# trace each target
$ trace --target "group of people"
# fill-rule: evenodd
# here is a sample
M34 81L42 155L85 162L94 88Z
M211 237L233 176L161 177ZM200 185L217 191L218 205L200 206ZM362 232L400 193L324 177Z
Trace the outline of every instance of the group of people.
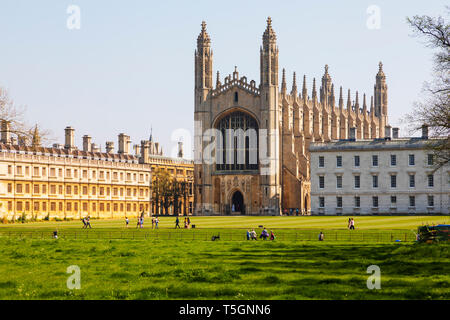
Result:
M289 210L285 208L283 211L283 215L289 216L293 216L295 214L297 216L299 216L300 212L299 213L299 208L296 208L295 210L292 208L289 209Z
M160 228L158 227L159 225L159 218L157 217L152 217L152 229L156 229Z
M190 227L191 223L190 219L189 217L185 217L184 224L184 228L187 229ZM175 229L177 228L181 229L180 224L179 225L180 221L178 215L176 218L175 225Z
M90 222L90 216L86 216L88 217L84 217L82 220L83 224L83 229L92 228Z
M259 237L260 239L267 240L270 236L270 240L274 241L276 237L275 236L273 232L274 231L270 231L270 235L266 228L263 228L263 231L262 231L260 236ZM253 228L252 231L248 230L247 231L247 240L257 240L257 234L255 230Z
M144 215L143 217L142 215L138 217L136 228L143 228L144 222Z
M138 217L137 222L136 228L143 228L144 224L144 213L140 213L142 214ZM157 217L152 217L152 229L158 229L159 222L159 218ZM129 218L126 216L125 218L126 228L130 227L129 226Z

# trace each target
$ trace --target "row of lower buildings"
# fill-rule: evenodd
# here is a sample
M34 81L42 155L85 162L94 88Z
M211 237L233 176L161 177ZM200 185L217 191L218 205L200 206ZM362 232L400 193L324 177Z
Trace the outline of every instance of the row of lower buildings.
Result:
M386 138L368 140L351 138L346 140L338 140L325 143L312 143L310 147L311 161L311 212L315 215L365 215L450 214L450 167L447 165L438 167L436 161L432 146L443 140L428 138L428 129L424 126L422 137L412 138L399 138L397 130L391 139L388 126Z
M162 205L156 203L152 188L153 173L157 170L167 171L175 180L186 182L188 194L179 200L180 204L176 206L172 203L168 209L168 214L192 214L194 205L193 196L193 162L182 158L182 144L180 147L178 159L163 156L159 146L151 137L134 146L134 155L131 151L131 142L129 136L120 133L118 150L114 153L114 142L106 142L107 152L102 152L95 144L91 143L91 136L83 136L83 149L79 150L74 143L74 129L70 127L65 128L65 144L48 148L37 145L27 146L16 142L11 137L8 123L3 121L0 143L0 220L15 220L22 217L28 219L79 218L89 216L97 218L134 217L142 213L162 213ZM176 207L179 212L173 212Z

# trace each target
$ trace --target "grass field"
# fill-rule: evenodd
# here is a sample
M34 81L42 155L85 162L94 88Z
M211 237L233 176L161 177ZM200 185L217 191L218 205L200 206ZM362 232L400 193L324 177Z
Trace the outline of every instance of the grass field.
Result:
M0 282L0 299L450 299L450 259L447 245L407 245L403 244L361 245L345 245L321 243L251 242L186 242L99 240L62 241L20 240L0 239L0 271L3 276ZM68 290L65 284L69 275L65 272L70 265L78 265L81 270L81 290ZM368 276L366 272L368 265L378 265L381 270L381 290L369 290L366 285Z
M81 230L81 221L14 224L0 225L0 299L262 299L450 299L450 257L448 244L421 244L386 241L380 244L367 237L364 241L347 240L343 243L329 238L332 233L350 233L346 228L347 217L194 217L191 222L197 225L196 229L175 231L180 235L210 232L235 233L242 236L245 229L264 225L282 235L294 234L298 231L311 232L315 238L320 228L327 235L324 242L287 239L280 241L246 241L244 236L233 241L192 241L191 237L166 240L150 238L103 239L95 236L104 233L120 232L128 235L159 234L173 234L174 218L161 218L160 230L153 232L147 218L144 231L134 229L135 221L130 221L130 230L125 230L123 220L92 220L93 230ZM356 234L404 232L410 233L423 223L447 223L449 217L356 217ZM369 275L366 270L369 265L379 265L381 272L381 290L368 290L366 283ZM81 273L81 290L69 290L66 284L68 277L67 268L72 265L80 266ZM68 238L52 239L49 235L56 227L60 233L79 232L89 234L89 238ZM26 232L46 234L44 239L8 237L7 232Z
M315 216L291 217L260 217L241 216L237 217L190 217L191 224L195 224L197 229L239 229L256 228L260 225L273 229L347 229L348 217L343 216L321 217ZM407 230L417 230L417 227L424 224L431 224L450 223L450 216L384 216L378 217L370 216L368 217L360 216L355 217L355 225L357 230L394 230L398 229ZM74 221L24 223L4 224L0 224L0 231L3 228L21 228L39 229L43 228L48 229L61 228L81 228L82 224L78 219ZM124 219L116 220L91 220L91 223L94 228L116 229L125 227ZM175 224L175 217L160 217L159 228L174 228ZM151 228L151 220L146 217L144 225L145 228ZM130 219L130 227L136 227L136 219ZM180 216L180 225L183 225L184 218Z

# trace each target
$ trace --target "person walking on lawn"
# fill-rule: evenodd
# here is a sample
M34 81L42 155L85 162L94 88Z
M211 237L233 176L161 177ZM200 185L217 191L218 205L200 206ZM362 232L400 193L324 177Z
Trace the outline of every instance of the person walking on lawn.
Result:
M87 227L92 228L90 222L90 216L88 216L87 218L87 222L86 229Z

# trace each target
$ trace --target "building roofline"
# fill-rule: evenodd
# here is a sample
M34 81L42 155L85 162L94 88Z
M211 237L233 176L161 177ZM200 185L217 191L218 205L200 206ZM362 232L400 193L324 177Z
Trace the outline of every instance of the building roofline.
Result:
M445 138L426 139L417 137L413 137L411 138L390 139L386 138L367 140L354 140L350 139L346 140L337 140L329 142L311 142L309 149L310 152L322 152L345 151L360 150L365 151L378 150L402 150L423 149L435 145Z

